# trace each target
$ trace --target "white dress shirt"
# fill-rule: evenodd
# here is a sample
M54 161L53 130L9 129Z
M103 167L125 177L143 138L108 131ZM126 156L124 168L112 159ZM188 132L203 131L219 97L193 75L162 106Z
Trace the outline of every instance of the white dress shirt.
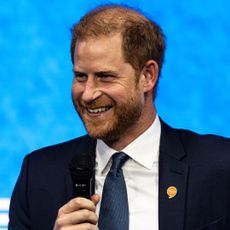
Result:
M151 229L158 230L158 171L159 151L161 127L158 115L151 126L141 135L121 151L126 153L130 157L123 167L123 172L127 188L129 207L129 230ZM102 192L105 179L111 165L111 156L117 151L109 147L102 140L97 140L96 153L96 193L102 197ZM100 206L100 201L97 207L97 214L99 214Z

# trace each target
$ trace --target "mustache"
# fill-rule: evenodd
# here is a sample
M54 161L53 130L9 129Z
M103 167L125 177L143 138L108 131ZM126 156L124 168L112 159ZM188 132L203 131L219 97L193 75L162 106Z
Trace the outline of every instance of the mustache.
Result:
M104 99L99 99L89 102L78 101L80 102L78 103L80 107L85 108L91 108L91 109L103 107L111 107L115 105L115 104L112 100Z

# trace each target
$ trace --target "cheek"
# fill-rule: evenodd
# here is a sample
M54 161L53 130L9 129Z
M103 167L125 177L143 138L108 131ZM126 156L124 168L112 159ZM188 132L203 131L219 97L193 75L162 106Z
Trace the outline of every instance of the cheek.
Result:
M72 85L71 95L72 93L72 98L75 99L79 99L79 98L81 94L81 90L82 92L81 88L82 87L80 87L75 84Z
M120 101L127 100L125 99L131 95L129 94L133 94L134 89L133 89L134 87L130 85L126 84L122 84L120 83L118 84L109 86L104 89L104 93L108 95L116 100Z

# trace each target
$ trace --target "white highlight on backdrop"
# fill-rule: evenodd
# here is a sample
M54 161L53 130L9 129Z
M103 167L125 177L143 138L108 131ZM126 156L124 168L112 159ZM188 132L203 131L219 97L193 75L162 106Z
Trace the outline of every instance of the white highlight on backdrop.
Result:
M0 230L7 230L8 220L9 222L8 215L10 201L10 198L0 198Z

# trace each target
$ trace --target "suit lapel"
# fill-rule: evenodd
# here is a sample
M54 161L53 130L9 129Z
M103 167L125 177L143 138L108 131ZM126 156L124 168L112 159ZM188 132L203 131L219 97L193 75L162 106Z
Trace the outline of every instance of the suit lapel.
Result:
M182 144L176 131L171 128L161 121L161 127L162 125L161 134L160 150L159 167L159 230L168 230L170 229L183 230L184 222L185 208L187 183L188 167L186 163L182 162L186 157ZM167 191L170 186L172 186L172 190L167 192ZM173 197L169 198L170 194Z

